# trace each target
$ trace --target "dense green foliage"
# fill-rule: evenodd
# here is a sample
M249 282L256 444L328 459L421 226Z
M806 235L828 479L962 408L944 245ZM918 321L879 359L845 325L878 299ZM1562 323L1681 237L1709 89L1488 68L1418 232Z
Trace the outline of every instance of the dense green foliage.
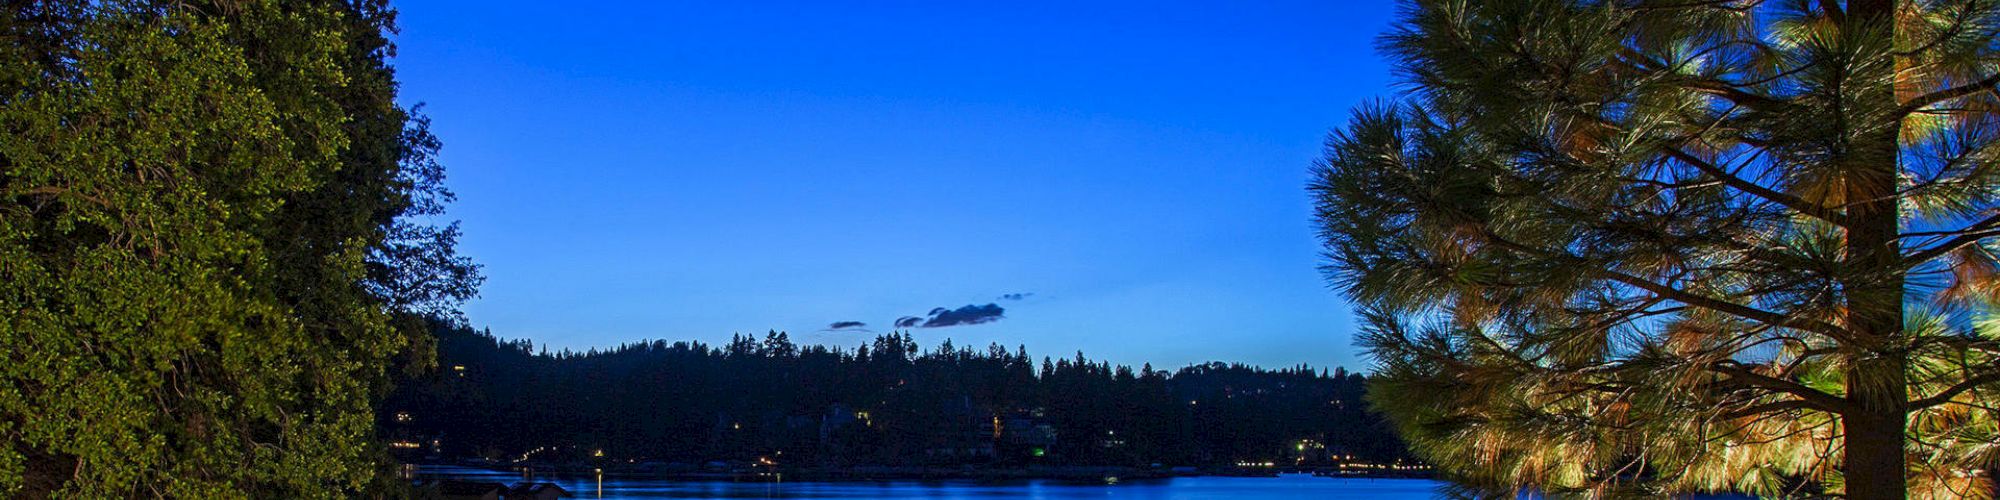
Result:
M1835 494L1858 498L1991 498L2000 402L2000 239L2000 4L1987 0L1412 0L1384 45L1409 85L1406 100L1362 109L1330 142L1313 186L1334 282L1366 307L1368 345L1379 364L1374 403L1391 416L1417 453L1489 492L1533 488L1555 494L1595 497L1731 490L1775 496Z
M1403 456L1386 424L1364 409L1361 376L1306 368L1267 370L1218 363L1192 366L1173 372L1116 367L1082 358L1035 362L1020 348L959 349L948 342L924 353L908 335L884 335L856 349L794 345L780 332L759 341L745 335L720 348L694 343L641 342L602 352L535 354L527 341L503 341L465 328L440 325L439 360L446 368L400 388L382 407L384 421L399 439L422 445L413 455L506 460L631 460L694 463L773 457L785 465L1042 464L1145 465L1222 465L1245 461L1323 465L1335 454L1383 463Z
M392 15L379 1L9 2L0 21L0 166L0 354L0 495L36 497L296 498L349 496L370 487L383 454L375 439L371 401L386 390L387 370L399 355L416 362L430 358L419 316L447 311L477 285L475 267L451 253L456 231L414 223L448 199L424 124L397 107L385 33Z

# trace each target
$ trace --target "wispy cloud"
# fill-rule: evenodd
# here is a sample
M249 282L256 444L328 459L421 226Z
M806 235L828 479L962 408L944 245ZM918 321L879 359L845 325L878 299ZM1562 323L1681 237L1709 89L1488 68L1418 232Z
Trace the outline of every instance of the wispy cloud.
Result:
M1032 292L1023 292L1019 293L1010 293L1004 294L999 297L1002 300L1007 300L1018 301L1023 300L1034 295Z

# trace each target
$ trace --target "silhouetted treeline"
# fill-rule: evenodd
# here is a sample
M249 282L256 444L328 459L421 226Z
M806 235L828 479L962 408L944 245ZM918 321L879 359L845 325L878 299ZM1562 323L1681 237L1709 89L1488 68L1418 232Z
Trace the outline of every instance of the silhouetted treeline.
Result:
M1274 370L1218 363L1185 367L1173 372L1111 365L1076 356L1033 359L1023 347L970 349L949 342L924 350L906 333L884 334L857 348L794 344L780 331L762 337L738 336L724 346L659 341L628 344L608 351L541 353L528 340L504 340L463 327L439 325L439 371L404 382L382 406L385 433L407 457L692 462L770 460L791 465L858 465L961 464L1227 465L1242 462L1327 464L1344 456L1363 461L1385 461L1403 456L1400 442L1363 403L1364 377L1338 369L1317 371L1305 366Z

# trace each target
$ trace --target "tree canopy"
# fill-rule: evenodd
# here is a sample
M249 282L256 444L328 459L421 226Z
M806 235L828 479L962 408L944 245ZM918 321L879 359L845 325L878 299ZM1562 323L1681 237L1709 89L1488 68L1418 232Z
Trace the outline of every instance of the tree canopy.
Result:
M477 267L452 252L456 229L424 224L450 198L433 155L438 145L423 121L398 106L386 35L394 14L377 0L162 2L12 2L0 21L0 169L0 354L0 492L31 497L344 498L371 487L384 454L375 437L371 400L382 395L394 360L430 360L421 316L448 312L478 284Z
M2000 240L2000 45L2000 6L1993 1L1781 0L1412 0L1381 45L1395 60L1409 91L1400 99L1363 108L1331 138L1312 185L1332 282L1364 306L1364 340L1378 365L1372 393L1418 454L1453 472L1471 489L1598 497L1734 490L1772 496L1834 494L1858 498L1991 498L2000 371Z

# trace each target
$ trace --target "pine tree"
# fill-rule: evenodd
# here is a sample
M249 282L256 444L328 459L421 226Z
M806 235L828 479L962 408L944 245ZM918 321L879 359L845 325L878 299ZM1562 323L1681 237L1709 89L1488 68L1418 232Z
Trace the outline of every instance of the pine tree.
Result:
M2000 241L2000 45L2000 6L1989 0L1936 1L1414 0L1383 44L1409 85L1406 100L1363 108L1330 141L1312 187L1333 281L1364 307L1364 342L1379 365L1371 395L1420 454L1474 487L1594 496L1730 490L1770 495L1829 493L1856 498L1989 497L1999 431L1993 406L2000 379Z

